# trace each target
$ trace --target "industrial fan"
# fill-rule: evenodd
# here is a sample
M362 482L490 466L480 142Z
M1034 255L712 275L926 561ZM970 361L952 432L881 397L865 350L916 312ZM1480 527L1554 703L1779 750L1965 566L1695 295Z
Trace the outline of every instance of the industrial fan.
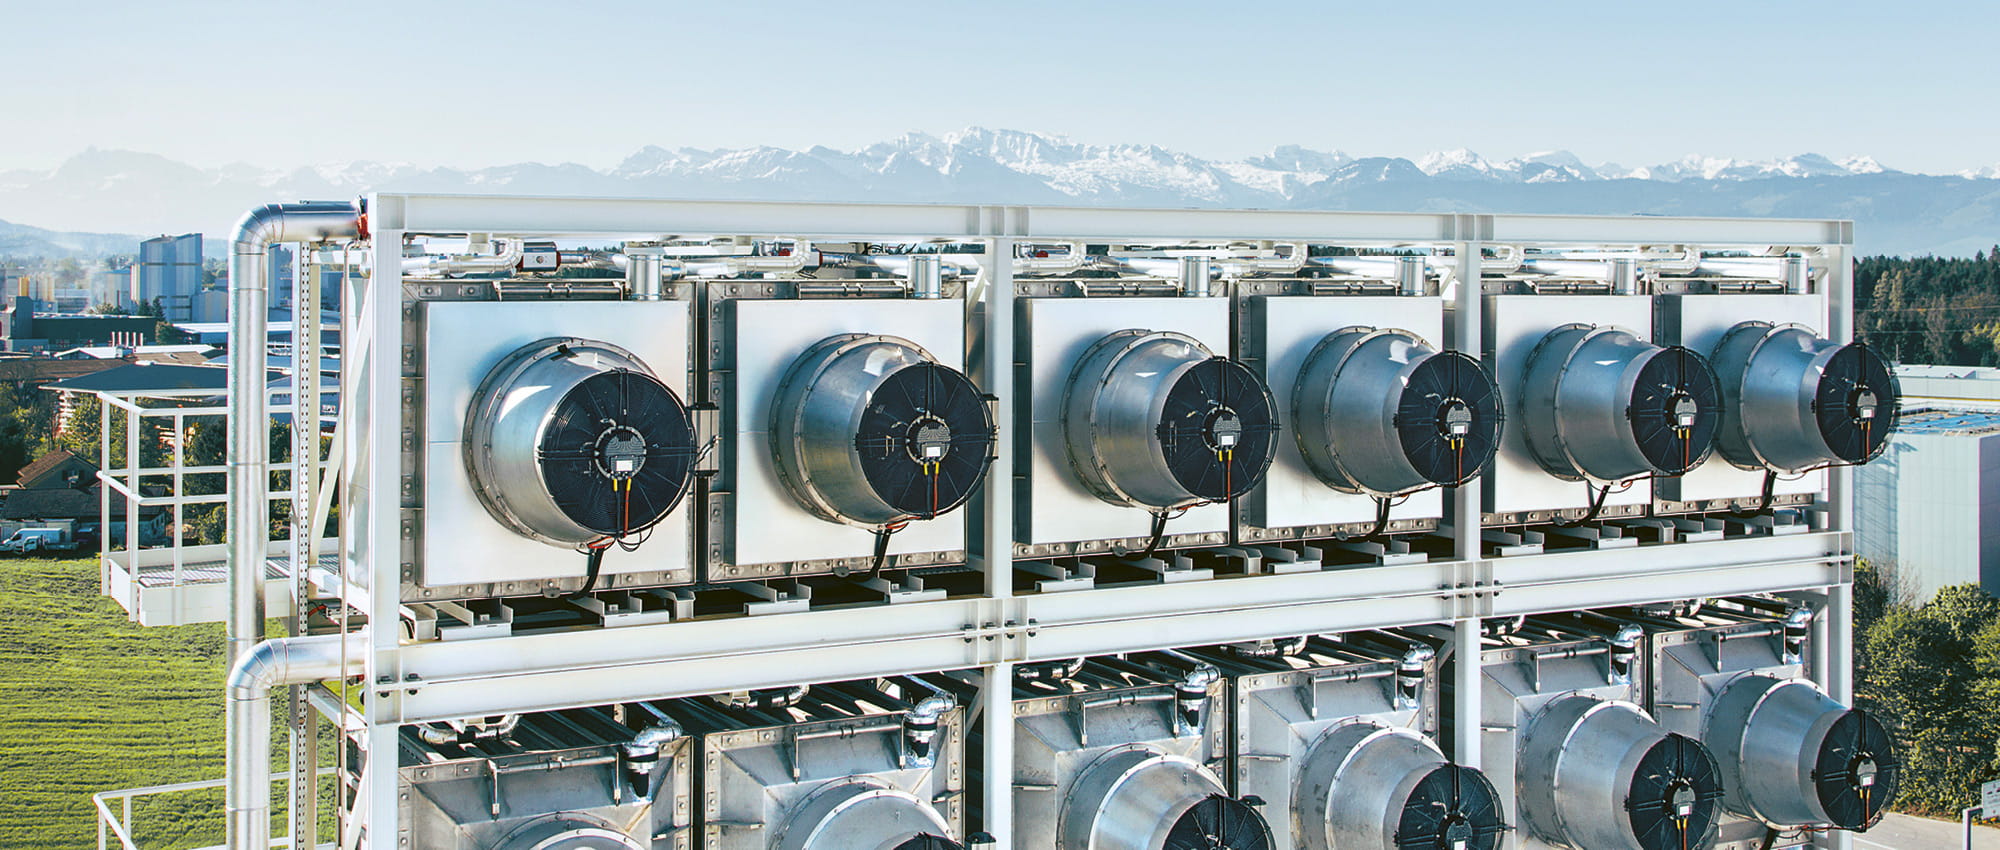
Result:
M1720 392L1714 372L1702 356L1685 348L1656 346L1623 329L1575 324L1552 330L1529 355L1521 398L1522 429L1533 453L1546 472L1565 479L1617 483L1648 475L1671 476L1683 474L1701 463L1711 452L1722 410Z
M1269 391L1255 374L1235 361L1215 356L1199 341L1178 333L1124 330L1099 339L1077 363L1065 391L1063 431L1071 468L1090 492L1111 504L1163 512L1234 498L1260 484L1273 458L1278 427Z
M1193 496L1211 503L1233 499L1254 487L1270 464L1277 427L1269 394L1260 380L1239 362L1213 356L1186 369L1167 392L1156 429L1163 458L1174 479Z
M1394 850L1436 850L1443 847L1458 850L1497 850L1506 830L1503 811L1496 791L1483 774L1476 769L1455 765L1444 765L1431 770L1411 790L1403 806L1394 836Z
M1661 350L1645 361L1633 382L1627 414L1632 436L1641 454L1658 474L1675 475L1685 473L1706 458L1712 446L1720 412L1720 393L1712 370L1700 355L1682 346L1673 346Z
M1502 416L1498 388L1477 361L1457 352L1439 352L1408 331L1354 327L1328 334L1308 355L1292 395L1298 447L1317 478L1336 489L1382 497L1397 496L1434 486L1456 486L1478 474L1495 453Z
M1865 344L1842 345L1827 359L1814 395L1813 409L1821 434L1835 458L1847 463L1864 463L1880 455L1895 427L1899 408L1899 388L1887 361Z
M1624 806L1633 835L1644 850L1674 850L1709 847L1715 836L1723 790L1715 760L1697 741L1684 735L1668 734L1649 748L1632 770L1629 791Z
M1209 796L1196 803L1177 819L1167 834L1159 850L1270 850L1273 843L1270 829L1260 814L1244 802L1218 794Z
M990 463L996 431L986 399L963 373L943 365L915 343L893 336L846 334L823 339L795 360L777 394L772 435L780 474L798 505L823 520L873 529L939 516L962 505L980 487Z
M1722 384L1724 408L1718 447L1728 461L1739 467L1776 473L1796 473L1834 464L1861 464L1880 456L1898 420L1899 388L1889 363L1865 343L1840 344L1819 337L1804 326L1752 321L1735 325L1715 347L1714 363Z
M1840 829L1863 830L1873 825L1896 795L1900 785L1900 764L1895 757L1895 746L1883 724L1873 716L1859 709L1851 709L1841 714L1824 736L1811 775L1819 803L1833 826Z
M942 836L924 834L911 839L897 846L894 850L963 850L963 845Z
M548 338L518 349L491 371L476 393L464 445L478 497L497 520L523 535L567 548L644 532L671 512L687 494L698 453L689 412L680 399L628 351L605 343L568 338Z

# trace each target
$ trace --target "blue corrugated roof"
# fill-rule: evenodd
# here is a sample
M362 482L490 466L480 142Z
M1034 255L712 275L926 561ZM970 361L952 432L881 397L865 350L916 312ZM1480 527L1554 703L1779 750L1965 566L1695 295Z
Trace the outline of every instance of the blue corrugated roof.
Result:
M1959 434L1973 434L2000 431L2000 412L1928 409L1904 413L1898 424L1899 431L1909 434L1929 434L1936 435Z

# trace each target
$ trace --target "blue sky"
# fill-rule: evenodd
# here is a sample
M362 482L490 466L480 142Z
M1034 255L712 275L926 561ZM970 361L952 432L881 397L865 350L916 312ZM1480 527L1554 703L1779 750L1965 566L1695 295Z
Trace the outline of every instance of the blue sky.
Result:
M2 168L48 168L88 146L149 151L206 166L240 161L271 167L362 159L473 167L526 160L609 166L642 145L853 147L913 130L940 133L970 125L1055 132L1088 142L1143 142L1224 159L1260 153L1278 144L1404 156L1465 146L1494 159L1560 147L1590 160L1649 165L1691 153L1746 158L1868 154L1901 169L1946 172L2000 162L2000 111L1991 107L2000 72L1992 40L2000 4L1812 2L1189 2L1109 3L491 2L185 3L0 1Z

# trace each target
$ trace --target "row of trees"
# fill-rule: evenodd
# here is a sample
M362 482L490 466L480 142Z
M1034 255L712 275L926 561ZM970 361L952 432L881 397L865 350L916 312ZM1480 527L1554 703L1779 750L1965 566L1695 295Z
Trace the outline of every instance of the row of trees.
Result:
M1892 574L1863 563L1856 570L1855 668L1857 705L1880 716L1894 731L1902 748L1903 774L1897 809L1918 814L1955 817L1962 808L1975 804L1979 782L2000 774L2000 603L1974 583L1945 587L1928 601L1913 600L1899 590Z
M1857 334L1898 362L1968 366L2000 366L2000 245L1989 252L1980 252L1972 258L1901 257L1868 257L1856 263L1854 302Z

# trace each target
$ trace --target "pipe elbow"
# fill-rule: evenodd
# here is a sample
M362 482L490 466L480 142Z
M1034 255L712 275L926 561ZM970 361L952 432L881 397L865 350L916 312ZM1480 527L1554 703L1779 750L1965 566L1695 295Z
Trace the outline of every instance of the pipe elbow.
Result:
M262 698L271 688L362 674L365 667L364 654L359 649L366 644L366 633L347 635L354 641L353 652L343 653L340 634L277 638L263 641L243 653L231 666L225 683L234 697L247 699Z
M627 751L632 754L657 753L663 748L685 737L685 730L676 720L660 720L638 732L626 746Z
M232 693L242 695L261 695L279 684L280 673L286 666L285 660L288 654L282 640L267 640L257 644L239 656L231 666L226 677L226 684Z
M358 202L309 201L289 204L269 204L251 209L237 223L232 247L236 254L262 254L270 244L281 242L312 242L360 238L362 234L362 209Z

